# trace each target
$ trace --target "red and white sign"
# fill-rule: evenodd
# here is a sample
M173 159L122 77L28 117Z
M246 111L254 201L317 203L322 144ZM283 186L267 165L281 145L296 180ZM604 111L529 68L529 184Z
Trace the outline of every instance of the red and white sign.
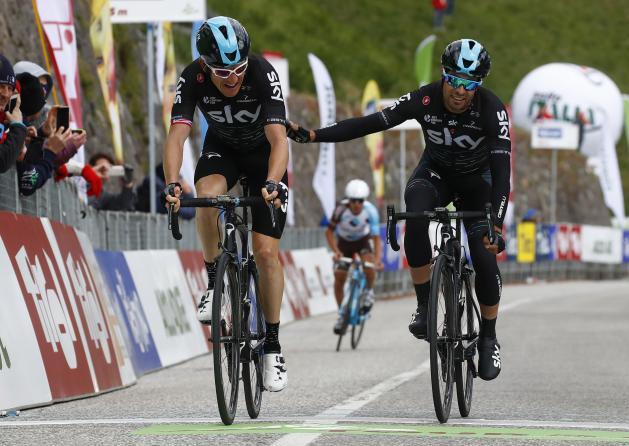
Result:
M337 310L337 306L333 290L334 277L333 274L333 264L331 255L326 248L315 248L317 249L297 250L290 251L295 267L301 274L304 278L309 291L308 308L308 312L306 316L324 313Z
M177 251L184 271L191 295L193 308L196 310L199 301L202 295L206 292L207 286L207 275L202 253L198 251ZM213 347L210 341L211 333L209 326L202 324L202 328L209 351Z
M556 240L555 252L556 254L555 258L559 260L581 260L581 225L567 224L565 223L557 225Z

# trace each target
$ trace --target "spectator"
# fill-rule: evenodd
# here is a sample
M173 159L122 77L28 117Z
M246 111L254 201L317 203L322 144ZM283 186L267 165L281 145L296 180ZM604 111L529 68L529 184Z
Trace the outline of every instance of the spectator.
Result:
M120 166L123 173L121 180L122 182L122 190L118 193L103 192L99 197L92 197L87 201L90 205L99 210L130 211L135 211L136 194L133 189L134 184L133 175L133 169L130 165ZM116 169L111 169L116 166L112 157L106 153L100 152L91 156L89 163L93 170L100 178L103 183L107 183L114 175Z
M163 201L162 192L166 186L162 162L156 166L155 170L156 176L155 180L156 200L156 212L166 214L167 210ZM150 177L147 175L141 184L137 189L137 194L138 200L136 210L143 212L150 212ZM194 198L194 194L189 184L180 176L179 181L182 186L182 193L180 198ZM180 208L179 212L179 216L184 219L192 219L195 215L195 208Z
M19 75L23 73L28 73L36 77L39 81L44 91L44 97L46 101L49 97L53 87L53 79L49 72L48 72L40 66L32 62L28 61L19 61L13 67L16 75L20 76Z
M25 117L24 121L27 126L27 135L24 148L18 157L16 164L19 190L23 195L30 195L43 186L52 175L54 169L57 156L64 148L66 143L72 136L70 130L61 128L54 133L47 131L43 128L39 129L30 123L40 121L42 115L46 118L44 109L45 101L45 94L37 78L28 73L21 73L17 77L21 90L21 102L20 109ZM44 122L49 121L44 118Z
M437 31L445 31L444 20L445 11L447 6L447 0L432 0L432 5L434 10L433 19L433 28Z
M455 0L447 0L447 7L445 11L445 15L448 16L452 16L454 12L455 4Z
M18 156L23 148L26 136L26 127L22 121L23 120L22 113L20 109L21 101L19 94L17 95L16 104L12 112L8 110L11 100L16 88L16 81L12 65L6 57L0 54L0 173L5 172L15 164Z

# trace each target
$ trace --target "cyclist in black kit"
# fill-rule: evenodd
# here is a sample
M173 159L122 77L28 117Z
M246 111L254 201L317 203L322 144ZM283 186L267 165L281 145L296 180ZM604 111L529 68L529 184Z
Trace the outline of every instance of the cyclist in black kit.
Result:
M482 314L479 344L479 376L487 381L496 378L501 370L500 347L497 341L495 327L501 291L501 278L495 255L504 249L504 241L501 234L510 188L510 140L508 115L502 102L491 92L480 85L490 71L490 57L485 48L476 40L462 39L448 44L441 58L442 79L404 95L393 105L381 111L364 117L348 119L319 130L307 130L291 122L287 134L298 142L332 142L345 141L390 128L412 118L421 123L426 143L426 148L405 189L405 200L408 211L419 212L447 205L456 193L462 199L460 210L481 210L486 202L491 201L495 214L493 218L498 240L492 245L488 241L486 224L479 220L469 219L464 222L468 236L471 257L476 274L475 287ZM410 332L417 337L424 337L427 330L427 304L430 287L430 260L432 253L428 232L428 220L408 220L404 244L416 293L418 305L409 325Z
M264 206L252 207L252 235L253 249L260 276L261 302L267 323L266 330L263 384L268 391L280 391L287 385L287 372L278 337L280 312L284 284L282 267L279 261L279 242L286 219L288 144L284 125L286 113L279 77L269 62L262 57L250 54L250 40L245 28L235 19L219 16L207 20L197 32L196 45L201 56L185 68L178 81L171 117L171 124L164 153L164 170L167 186L164 192L166 199L178 208L181 186L177 182L182 162L183 145L190 132L196 106L200 109L209 126L201 155L195 170L195 184L198 197L212 197L225 193L236 184L241 173L247 176L251 194L261 196L279 208L277 226L273 228L270 214ZM217 225L218 210L212 208L199 208L197 212L197 229L202 245L208 276L208 289L201 299L197 316L201 322L207 323L211 321L212 294L214 289L219 235Z

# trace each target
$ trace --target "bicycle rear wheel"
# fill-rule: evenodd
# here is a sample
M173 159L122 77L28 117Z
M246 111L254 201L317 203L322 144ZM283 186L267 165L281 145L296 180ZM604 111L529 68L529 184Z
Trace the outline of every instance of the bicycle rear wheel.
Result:
M216 282L212 305L212 335L215 383L218 406L221 419L226 426L232 424L236 413L239 382L240 360L239 335L240 315L238 271L228 254L222 254L218 260L216 274Z
M354 283L352 289L351 311L350 322L352 324L351 339L351 345L352 349L356 349L363 333L366 317L360 314L363 289L362 290L359 283Z
M472 403L475 347L478 334L478 324L474 304L471 277L468 273L463 276L461 295L458 306L460 326L462 355L461 361L456 361L455 366L455 373L458 405L461 416L466 417L469 415Z
M250 259L249 269L248 290L248 294L251 304L251 311L248 320L243 322L248 324L248 331L251 338L248 343L249 352L251 356L242 362L242 372L243 386L247 410L250 418L254 419L258 417L261 408L263 384L262 383L262 353L261 349L265 328L265 319L258 299L260 295L259 291L257 270L255 270L255 266Z
M428 338L430 345L430 361L433 401L437 417L442 424L448 420L450 413L453 393L454 375L454 356L452 339L454 322L453 318L452 299L453 286L451 272L447 265L447 260L445 256L439 256L436 261L432 272L428 319Z

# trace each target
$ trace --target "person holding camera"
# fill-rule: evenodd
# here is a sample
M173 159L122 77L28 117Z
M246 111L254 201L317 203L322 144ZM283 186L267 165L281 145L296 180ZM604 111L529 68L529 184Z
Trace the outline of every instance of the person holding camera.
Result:
M0 173L4 173L14 165L24 145L26 134L26 127L22 121L23 119L20 109L20 95L14 95L16 88L16 80L12 65L6 57L0 54Z
M122 185L120 193L103 192L97 197L90 197L88 201L89 205L99 210L130 211L135 211L136 195L133 188L134 182L133 176L134 168L128 165L116 165L114 160L109 154L102 152L98 152L90 157L89 164L104 185L113 177L120 177Z

